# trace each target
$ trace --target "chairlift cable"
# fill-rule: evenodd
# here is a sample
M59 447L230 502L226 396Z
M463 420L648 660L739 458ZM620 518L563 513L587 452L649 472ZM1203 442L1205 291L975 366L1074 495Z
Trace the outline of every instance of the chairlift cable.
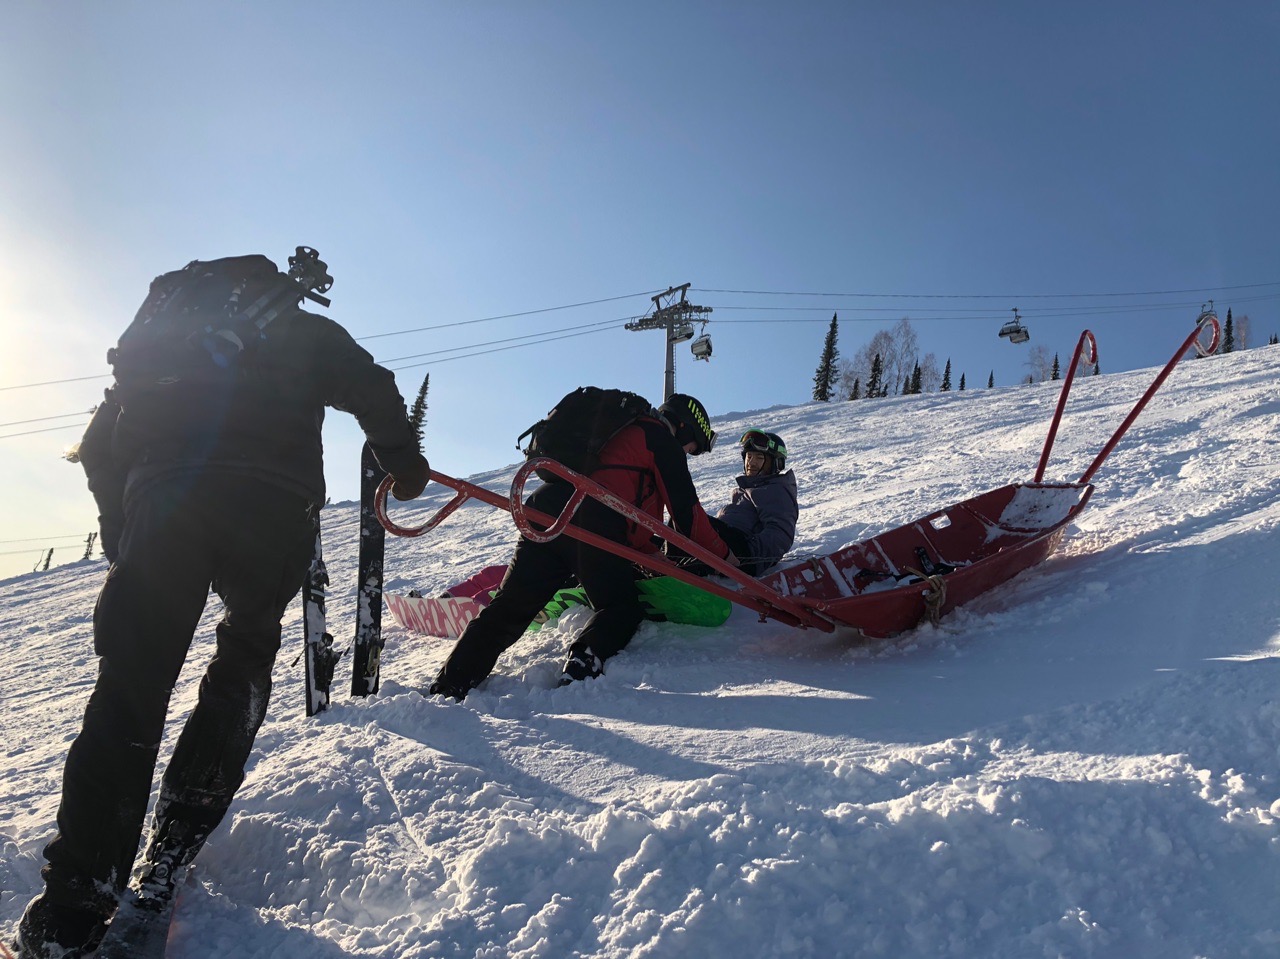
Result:
M741 290L698 288L699 292L709 293L775 296L820 296L824 297L843 296L861 298L958 299L1025 299L1170 295L1217 292L1280 286L1280 280L1269 282L1220 287L1210 287L1174 290L1086 293L1036 294L935 294L824 292Z

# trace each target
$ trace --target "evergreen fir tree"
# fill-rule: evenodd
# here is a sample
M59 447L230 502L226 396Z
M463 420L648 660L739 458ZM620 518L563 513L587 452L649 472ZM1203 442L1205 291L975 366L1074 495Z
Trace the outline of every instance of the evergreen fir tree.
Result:
M855 377L855 379L850 393L848 397L849 400L857 400L863 397L862 395L860 378Z
M945 366L943 378L940 387L940 391L945 392L951 390L951 362L949 358L948 359Z
M989 375L988 384L987 382L987 387L990 388L994 387L994 374L993 369Z
M1231 308L1229 307L1223 331L1222 345L1219 352L1224 354L1233 352L1235 343L1233 321Z
M910 385L910 390L913 395L918 395L922 393L922 372L919 362L916 362L911 376Z
M874 357L872 364L866 391L867 398L876 398L883 395L882 390L883 363L880 355L878 352Z
M1060 379L1060 370L1059 355L1055 352L1050 379L1055 381Z
M1100 367L1099 363L1095 361L1093 368L1092 375L1100 375Z
M425 416L427 408L427 403L426 399L429 387L429 372L424 378L415 400L410 410L409 421L417 439L419 450L421 450L425 423Z
M838 326L837 314L834 313L825 339L819 365L815 373L812 397L816 400L826 402L830 401L837 374L835 363L838 356L837 342Z
M962 373L959 382L959 390L963 392L966 388L966 382L965 375L966 374Z

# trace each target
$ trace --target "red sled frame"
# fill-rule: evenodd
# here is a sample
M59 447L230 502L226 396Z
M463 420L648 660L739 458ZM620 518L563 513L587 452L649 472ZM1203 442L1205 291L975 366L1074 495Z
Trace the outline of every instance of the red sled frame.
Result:
M1097 363L1096 341L1089 330L1083 332L1072 359L1032 482L1002 486L830 554L791 565L755 580L585 476L545 457L527 461L516 473L507 497L432 470L433 481L455 490L455 496L421 527L407 528L395 524L387 514L387 495L393 480L388 476L379 488L374 507L383 526L396 536L420 536L435 527L471 498L511 513L520 535L539 543L564 535L630 560L655 574L671 576L756 611L762 620L773 619L791 626L832 632L837 626L856 628L869 638L890 636L939 617L1046 559L1058 547L1067 526L1085 507L1095 487L1089 482L1175 366L1193 346L1201 356L1215 352L1220 330L1216 314L1205 309L1197 319L1196 326L1077 482L1045 483L1042 479L1076 371L1088 347L1086 363ZM675 544L729 582L725 583L695 575L658 553L646 553L570 524L586 497L598 500L651 534ZM574 486L574 493L556 518L525 506L524 488L536 470L549 471ZM1210 345L1202 346L1200 336L1206 326L1213 330Z

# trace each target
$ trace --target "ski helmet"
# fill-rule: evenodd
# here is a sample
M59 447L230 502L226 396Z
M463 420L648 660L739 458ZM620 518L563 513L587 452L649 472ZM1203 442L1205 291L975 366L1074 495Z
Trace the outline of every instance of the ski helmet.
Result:
M745 432L739 440L744 458L748 451L763 452L773 460L773 471L779 473L784 470L787 456L787 450L785 444L779 435L756 428L752 428Z
M658 409L659 413L673 425L677 439L682 445L692 441L695 445L694 456L711 451L715 445L716 433L712 428L704 406L695 398L686 394L672 393Z

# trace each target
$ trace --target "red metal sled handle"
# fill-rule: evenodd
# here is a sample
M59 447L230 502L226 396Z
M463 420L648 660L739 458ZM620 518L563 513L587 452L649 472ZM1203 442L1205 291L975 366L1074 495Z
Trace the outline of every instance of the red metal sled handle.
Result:
M575 490L561 511L560 515L544 530L537 529L530 520L530 514L537 511L528 510L524 503L524 487L534 470L525 465L517 473L513 481L509 496L509 508L518 530L525 538L538 543L546 543L556 538L565 531L578 509L588 496L587 490L575 486ZM558 467L554 472L561 475L564 468L554 461L547 460L542 464L543 468ZM624 506L629 508L630 504L617 500Z
M455 510L474 495L471 491L460 488L452 478L431 470L430 479L439 484L449 486L457 491L455 496L422 526L409 528L398 525L388 515L388 496L395 480L390 474L382 480L377 489L374 500L374 511L379 522L387 532L399 537L415 537L420 536L437 526Z
M1197 319L1195 329L1185 340L1092 463L1078 481L1081 485L1088 483L1151 398L1186 353L1194 346L1197 352L1204 357L1216 351L1219 342L1220 326L1217 316L1210 310L1204 310ZM1200 337L1206 325L1212 328L1211 343L1206 348L1201 344Z
M1041 482L1057 432L1065 405L1074 377L1085 347L1089 348L1087 363L1096 364L1098 356L1096 340L1091 332L1087 329L1082 332L1061 391L1057 405L1033 481L1037 484Z
M1215 312L1210 309L1203 311L1197 319L1198 332L1193 342L1198 355L1204 357L1215 353L1219 345L1220 329L1219 321ZM1212 331L1211 343L1206 347L1202 346L1199 333L1207 325L1211 325Z
M455 490L457 494L420 528L406 528L392 522L386 514L387 497L391 483L385 480L379 487L375 499L375 512L386 531L397 536L419 536L435 527L467 500L474 499L511 513L513 498L519 503L522 520L526 524L535 522L547 530L558 527L570 537L622 557L660 575L668 575L791 626L814 627L830 633L836 624L821 611L826 607L819 603L804 603L784 597L725 563L696 544L643 513L639 520L645 527L664 536L689 553L707 561L711 567L742 586L741 592L703 578L669 561L661 554L647 554L577 526L567 525L571 516L561 520L525 506L515 493L505 497L491 491L432 470L431 481ZM584 495L611 497L625 508L628 515L635 509L589 479L546 459L527 463L518 473L512 488L522 490L533 470L541 466L565 475Z

